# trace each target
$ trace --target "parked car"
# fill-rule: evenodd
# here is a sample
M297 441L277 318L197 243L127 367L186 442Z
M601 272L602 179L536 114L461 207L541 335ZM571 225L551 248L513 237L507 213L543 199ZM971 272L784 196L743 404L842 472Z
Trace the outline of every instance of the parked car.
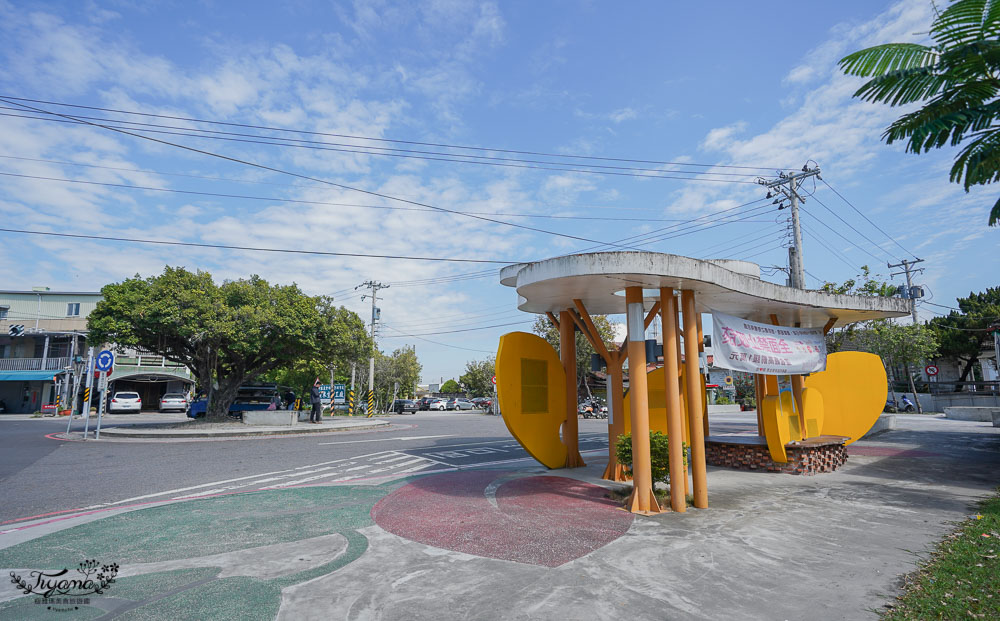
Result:
M390 411L398 414L402 414L405 412L409 412L414 413L418 411L419 407L415 401L406 399L397 399L392 402L390 409Z
M425 396L416 401L419 410L424 411L429 410L429 404L439 399L432 397L427 397Z
M432 401L428 405L428 410L434 410L443 411L447 409L446 400L437 399Z
M112 398L108 409L109 413L120 412L141 412L142 401L140 395L136 392L115 392Z
M188 400L186 395L182 393L166 393L159 400L159 412L176 411L186 412L188 407Z
M455 398L447 400L446 404L446 410L470 410L474 408L474 406L468 399L462 398Z

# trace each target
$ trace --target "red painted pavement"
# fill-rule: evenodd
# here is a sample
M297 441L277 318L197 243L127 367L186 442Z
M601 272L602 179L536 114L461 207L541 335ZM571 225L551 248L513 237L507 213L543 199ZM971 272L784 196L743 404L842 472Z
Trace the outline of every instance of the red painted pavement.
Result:
M495 494L497 508L485 496L486 488L500 476L509 475L509 471L464 471L424 477L402 487L381 500L372 508L371 516L381 528L404 538L437 547L484 557L555 567L594 551L622 536L632 524L633 515L621 509L620 504L605 497L605 488L563 477L551 476L533 476L509 480L500 485Z

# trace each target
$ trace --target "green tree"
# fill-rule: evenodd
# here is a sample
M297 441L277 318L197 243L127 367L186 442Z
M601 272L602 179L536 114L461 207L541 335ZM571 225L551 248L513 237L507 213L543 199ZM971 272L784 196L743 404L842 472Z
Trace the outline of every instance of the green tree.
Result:
M451 394L456 394L461 392L461 386L453 379L448 379L440 388L440 393Z
M874 46L851 54L840 60L839 65L846 74L871 78L856 91L854 96L870 102L880 102L895 107L923 103L922 107L901 116L888 127L882 136L887 144L906 140L906 151L919 154L947 145L956 146L964 143L950 171L950 181L962 184L967 193L972 186L989 184L1000 180L1000 102L997 98L1000 88L1000 0L957 0L933 19L929 34L934 44L891 43ZM990 210L988 224L993 226L1000 222L1000 199Z
M586 388L589 395L589 386L586 382L586 377L590 370L591 355L596 351L582 332L577 331L575 335L576 345L577 371L578 384ZM559 332L545 316L538 316L532 327L533 332L544 339L558 351L560 347L560 337ZM606 347L610 349L614 348L615 325L605 315L597 315L592 317L593 323Z
M288 365L263 374L261 379L291 388L299 395L307 395L317 376L326 384L329 380L331 366L335 372L335 382L349 382L351 363L367 369L367 361L370 349L370 340L367 336L364 322L357 314L342 307L337 308L330 305L328 301L321 299L321 304L326 306L323 312L328 316L335 329L334 340L334 355L330 358L323 358L318 354L311 357L300 357Z
M465 372L459 379L460 382L472 396L481 397L491 395L493 391L493 384L492 379L495 374L495 357L490 357L481 361L471 361L467 362Z
M343 309L334 309L329 299L304 295L296 285L271 285L257 276L216 284L208 272L193 272L168 266L161 275L145 278L138 276L102 288L103 299L88 318L89 339L94 342L141 348L185 364L209 395L207 417L219 419L226 416L241 384L275 370L288 367L303 359L333 360L360 339L364 346L366 337L359 318L350 319ZM350 332L351 327L360 327L360 331Z
M1000 287L992 287L978 293L970 293L968 297L956 299L960 311L952 311L946 316L933 318L929 325L935 331L940 342L940 356L959 361L962 365L962 371L958 381L969 381L970 375L979 359L981 353L988 345L990 337L990 327L1000 321ZM958 386L955 390L960 391L962 386Z
M825 282L821 289L827 293L846 295L874 296L889 297L895 295L896 287L887 281L881 280L881 275L873 274L867 264L860 267L862 272L854 278L849 279L840 284ZM828 354L847 349L854 348L859 332L872 328L874 321L865 321L851 324L839 329L830 331L826 337Z
M855 340L861 349L879 355L888 370L902 365L918 410L922 410L910 370L911 366L919 366L925 361L932 358L937 354L938 346L937 336L933 330L922 324L901 325L888 320L878 320L858 334Z

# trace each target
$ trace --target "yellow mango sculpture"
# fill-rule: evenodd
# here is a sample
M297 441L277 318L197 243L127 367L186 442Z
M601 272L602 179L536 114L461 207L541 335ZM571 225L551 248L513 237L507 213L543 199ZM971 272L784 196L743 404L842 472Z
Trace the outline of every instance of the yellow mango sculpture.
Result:
M805 420L805 425L804 438L810 438L822 435L825 412L823 395L817 389L806 387L802 391L802 408Z
M560 431L566 416L566 398L565 377L562 365L556 352L549 343L536 335L522 332L514 332L501 336L496 361L497 394L503 420L511 434L531 456L548 468L562 468L566 463L567 450L561 439Z
M874 425L884 408L887 395L887 375L881 360L877 355L863 352L837 352L827 356L827 370L812 374L805 379L805 388L817 390L822 397L824 414L821 427L821 434L848 437L848 445L859 439Z

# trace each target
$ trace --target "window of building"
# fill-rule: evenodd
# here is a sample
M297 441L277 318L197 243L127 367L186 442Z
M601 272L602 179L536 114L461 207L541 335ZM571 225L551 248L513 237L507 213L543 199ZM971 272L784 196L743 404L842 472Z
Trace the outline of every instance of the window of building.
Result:
M8 317L9 307L7 306L0 306L0 320L9 318Z
M80 312L80 303L67 303L67 316L79 316Z

